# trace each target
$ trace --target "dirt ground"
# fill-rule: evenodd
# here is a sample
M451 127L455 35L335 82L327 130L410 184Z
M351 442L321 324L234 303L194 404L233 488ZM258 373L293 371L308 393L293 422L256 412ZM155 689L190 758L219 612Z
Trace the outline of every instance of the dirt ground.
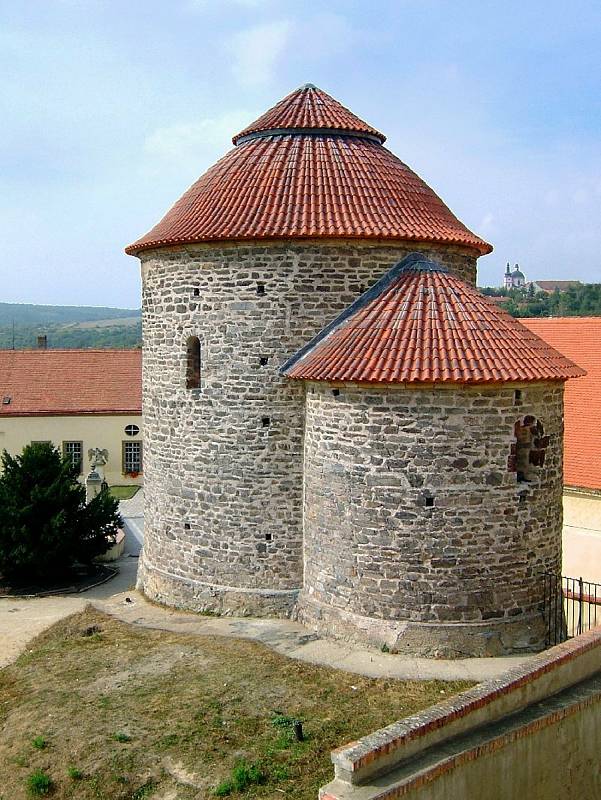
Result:
M0 800L22 800L34 796L47 796L60 800L199 800L216 796L315 800L319 786L331 779L330 750L468 687L468 683L423 682L368 678L292 660L254 642L220 637L196 637L137 628L90 608L59 622L33 641L18 661L0 671ZM293 724L297 719L303 723L304 741L296 741ZM40 794L50 784L49 795Z

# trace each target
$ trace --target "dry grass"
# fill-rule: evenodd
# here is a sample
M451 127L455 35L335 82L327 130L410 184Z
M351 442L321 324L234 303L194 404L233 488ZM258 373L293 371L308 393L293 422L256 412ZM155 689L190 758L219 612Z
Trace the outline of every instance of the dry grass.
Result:
M332 777L329 750L465 688L468 684L433 682L422 683L374 680L293 661L251 642L213 637L195 637L137 629L90 609L55 625L32 644L29 650L13 665L0 672L0 800L28 799L28 778L41 772L54 783L49 796L57 800L188 800L220 796L316 800L318 787ZM307 736L303 743L295 742L289 721L300 718Z

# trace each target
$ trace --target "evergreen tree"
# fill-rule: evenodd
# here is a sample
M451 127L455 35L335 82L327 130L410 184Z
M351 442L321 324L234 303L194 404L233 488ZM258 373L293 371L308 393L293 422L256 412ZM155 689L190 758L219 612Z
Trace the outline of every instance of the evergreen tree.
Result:
M0 477L0 574L11 580L43 580L68 572L76 562L90 565L93 558L107 551L114 542L117 531L122 522L118 512L118 502L105 489L86 506L85 489L77 480L77 467L49 443L37 443L26 446L20 456L12 457L5 450L1 458L3 471Z

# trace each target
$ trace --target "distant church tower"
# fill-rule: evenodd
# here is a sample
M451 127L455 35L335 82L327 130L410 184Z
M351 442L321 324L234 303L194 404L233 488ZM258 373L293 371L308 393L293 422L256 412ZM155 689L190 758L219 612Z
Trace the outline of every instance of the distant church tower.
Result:
M504 288L508 289L519 288L523 288L526 282L524 273L519 269L519 265L516 263L513 271L511 271L509 262L506 263L506 271L504 277Z
M190 609L259 614L290 612L302 585L303 389L279 376L278 367L400 259L416 249L446 265L452 272L475 284L476 259L493 248L468 230L416 174L382 145L386 137L315 86L302 86L233 138L235 147L201 177L150 232L126 249L141 259L143 290L143 410L145 422L145 543L138 584L153 599Z

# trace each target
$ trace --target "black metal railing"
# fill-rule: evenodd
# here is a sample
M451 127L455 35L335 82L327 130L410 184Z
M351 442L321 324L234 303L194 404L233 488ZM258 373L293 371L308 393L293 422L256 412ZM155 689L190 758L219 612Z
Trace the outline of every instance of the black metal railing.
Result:
M546 646L552 646L585 632L596 626L601 624L601 584L594 583L583 579L547 573L544 577L544 612L547 635Z

